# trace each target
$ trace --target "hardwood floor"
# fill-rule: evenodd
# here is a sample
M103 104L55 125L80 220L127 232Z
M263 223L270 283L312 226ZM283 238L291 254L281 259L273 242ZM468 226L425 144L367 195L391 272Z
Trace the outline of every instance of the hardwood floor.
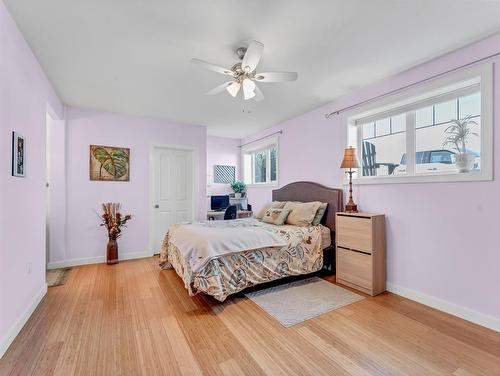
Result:
M389 293L361 301L290 328L285 328L248 299L238 296L221 303L202 295L189 298L179 277L171 270L159 270L156 258L123 262L112 267L102 264L74 268L66 285L50 288L49 292L0 362L0 375L238 375L456 375L500 375L500 334Z

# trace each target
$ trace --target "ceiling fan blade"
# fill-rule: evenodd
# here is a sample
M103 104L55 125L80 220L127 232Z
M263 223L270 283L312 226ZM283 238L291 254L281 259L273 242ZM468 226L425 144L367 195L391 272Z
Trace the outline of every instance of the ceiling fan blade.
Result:
M226 88L227 91L234 97L236 97L239 91L240 91L241 85L240 83L235 81L231 81L231 82Z
M256 96L255 92L256 86L255 82L249 79L244 79L242 84L243 88L243 92L244 100L247 100L252 98Z
M234 72L229 69L224 68L205 61L199 59L193 58L192 57L191 62L199 65L202 66L207 69L220 73L234 77Z
M261 42L255 41L251 41L243 58L241 65L242 69L249 73L255 70L261 58L264 46Z
M258 86L256 86L255 89L255 97L254 95L253 99L258 102L263 100L264 98L264 96L262 92Z
M206 93L208 95L215 95L227 89L234 81L228 81L223 84L218 86Z
M254 79L258 81L259 82L276 82L293 81L297 80L298 76L297 72L267 72L265 73L259 73L255 75Z

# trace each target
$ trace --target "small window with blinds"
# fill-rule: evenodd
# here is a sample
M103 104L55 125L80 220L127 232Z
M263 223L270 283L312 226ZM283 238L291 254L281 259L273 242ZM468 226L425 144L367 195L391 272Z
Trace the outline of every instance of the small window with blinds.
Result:
M449 77L440 81L432 82L394 97L393 104L387 97L378 109L374 103L369 111L361 110L359 115L348 118L348 145L357 145L360 164L357 179L359 183L449 181L492 180L492 98L491 65L486 67L471 69L469 77L452 83Z

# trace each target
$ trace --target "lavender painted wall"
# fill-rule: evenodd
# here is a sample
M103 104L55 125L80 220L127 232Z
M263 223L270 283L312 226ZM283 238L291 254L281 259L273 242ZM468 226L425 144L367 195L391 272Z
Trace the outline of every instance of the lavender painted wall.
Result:
M386 213L387 217L387 254L388 282L421 293L500 319L500 301L498 293L500 256L498 234L498 213L500 209L500 181L459 183L429 183L359 186L355 188L355 197L362 211ZM326 120L323 113L350 105L490 55L500 52L500 34L360 90L322 108L310 112L243 140L247 142L282 128L285 133L280 137L279 186L298 180L309 180L335 187L341 186L343 174L339 167L346 140L345 117L339 116ZM496 59L494 71L494 113L494 128L500 127L500 59ZM271 188L249 188L249 200L257 209L271 199ZM500 161L497 153L495 157L495 176L500 174ZM494 132L494 146L500 149L500 132Z
M63 113L62 105L33 54L17 28L2 2L0 2L0 170L0 355L8 343L24 313L45 288L45 216L46 212L45 187L45 128L47 103L60 115ZM11 177L11 133L14 130L26 136L26 178ZM31 262L31 274L27 271ZM14 289L11 281L16 281Z
M227 184L213 183L213 169L214 165L227 165L236 167L236 179L239 179L240 163L240 140L220 137L208 136L207 141L207 195L216 195L232 193L231 187Z
M199 155L198 168L198 218L205 218L206 176L206 127L185 125L69 107L67 111L67 160L66 164L67 174L67 243L66 260L105 256L106 235L104 229L98 227L99 219L95 213L100 211L100 204L104 202L122 202L124 211L134 216L119 241L120 254L135 253L147 253L149 248L149 221L150 209L149 184L150 172L149 168L150 148L154 145L160 146L165 145L187 146L196 147ZM102 182L89 180L89 148L91 144L117 146L130 148L130 182Z

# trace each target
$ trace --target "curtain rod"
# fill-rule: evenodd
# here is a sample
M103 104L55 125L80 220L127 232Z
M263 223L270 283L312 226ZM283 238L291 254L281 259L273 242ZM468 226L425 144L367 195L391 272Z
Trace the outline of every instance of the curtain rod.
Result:
M409 88L426 82L447 74L457 71L470 66L476 64L483 62L486 60L491 59L500 55L500 52L499 52L474 61L452 69L446 71L427 78L421 80L407 85L402 87L363 101L353 105L348 106L332 112L325 114L325 118L328 119L334 115L339 115L344 112L351 109L359 107L363 105L384 97L394 94Z
M280 130L275 132L257 139L246 143L238 146L240 148L242 147L256 142L267 138L277 134L282 134L283 132L283 130Z

